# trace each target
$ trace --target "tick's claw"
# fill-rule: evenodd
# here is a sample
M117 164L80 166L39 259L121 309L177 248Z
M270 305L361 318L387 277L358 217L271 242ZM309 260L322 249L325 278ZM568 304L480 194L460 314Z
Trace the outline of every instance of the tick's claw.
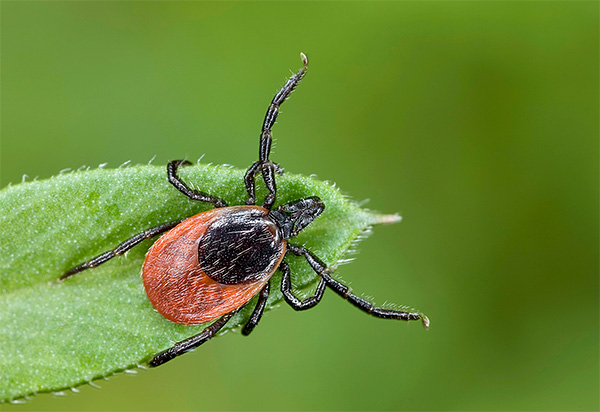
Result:
M425 329L428 330L430 325L430 322L428 317L422 314L420 315L422 323Z

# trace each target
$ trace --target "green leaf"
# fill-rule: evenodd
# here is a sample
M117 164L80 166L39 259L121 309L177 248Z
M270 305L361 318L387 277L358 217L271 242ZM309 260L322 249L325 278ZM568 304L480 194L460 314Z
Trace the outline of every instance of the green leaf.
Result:
M145 241L123 256L61 282L56 281L64 271L113 247L129 237L155 225L203 212L213 206L189 200L167 182L165 167L136 166L111 170L100 169L63 174L49 179L16 185L0 190L0 364L0 400L11 400L40 392L60 391L121 371L141 366L155 354L181 340L199 333L205 326L184 326L170 322L153 309L145 294L140 273L145 254L153 240ZM313 195L321 197L326 205L326 211L295 239L293 243L306 245L332 268L359 235L372 224L396 221L395 216L375 215L354 205L329 184L297 175L285 174L278 177L278 202L282 203ZM243 171L221 167L198 165L181 169L180 176L194 187L221 197L231 205L244 204L246 197L243 181ZM295 288L303 288L315 280L316 275L303 260L288 256ZM251 303L226 325L229 329L240 325L253 309ZM269 307L281 299L279 288L272 286ZM257 178L259 199L265 194ZM275 273L273 286L279 282L280 274Z

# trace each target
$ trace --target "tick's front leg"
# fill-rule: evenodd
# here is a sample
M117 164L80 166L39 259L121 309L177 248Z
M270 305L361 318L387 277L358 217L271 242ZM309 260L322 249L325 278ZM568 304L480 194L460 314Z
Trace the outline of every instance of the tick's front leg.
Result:
M269 192L264 201L263 208L271 209L276 199L276 195L275 172L281 174L282 170L279 166L269 160L269 156L272 144L272 128L278 116L280 106L289 96L307 72L308 60L305 54L301 53L303 67L296 74L291 77L273 99L266 113L262 128L260 139L259 156L259 160L252 165L246 173L244 180L249 197L246 203L250 205L256 204L255 191L255 176L260 170L266 187Z

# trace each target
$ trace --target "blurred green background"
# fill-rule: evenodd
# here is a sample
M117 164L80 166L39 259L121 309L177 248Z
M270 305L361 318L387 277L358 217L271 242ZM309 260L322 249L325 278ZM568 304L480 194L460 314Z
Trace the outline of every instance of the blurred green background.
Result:
M1 405L2 410L593 410L599 409L598 284L598 2L249 2L1 2L1 188L23 176L48 178L63 169L105 163L114 168L126 161L161 164L184 157L246 168L257 158L258 132L268 103L288 75L300 67L300 50L311 58L309 74L283 110L273 133L278 142L272 157L290 172L316 175L335 182L357 201L369 198L368 208L404 215L402 224L375 228L373 236L360 244L356 262L340 267L337 276L351 283L354 290L375 297L376 303L393 302L418 307L431 317L431 331L425 332L420 325L378 320L365 315L329 292L318 307L300 314L285 305L267 314L251 338L232 333L158 369L131 376L122 374L100 382L101 390L86 386L64 397L38 395L24 405Z

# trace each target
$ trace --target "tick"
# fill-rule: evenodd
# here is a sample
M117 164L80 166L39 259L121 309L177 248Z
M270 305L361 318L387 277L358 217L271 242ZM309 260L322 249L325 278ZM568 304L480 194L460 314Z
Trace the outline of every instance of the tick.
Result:
M171 161L167 167L168 181L183 194L196 201L212 203L215 208L188 218L162 224L135 235L114 248L65 272L59 279L63 280L83 270L93 268L125 252L141 242L165 232L148 251L142 270L144 286L149 299L158 312L171 321L186 325L215 321L199 333L154 356L148 365L158 366L208 341L246 304L258 293L258 300L250 318L242 329L242 335L249 335L260 320L266 305L270 288L269 280L277 269L282 273L281 290L285 300L294 310L307 310L320 302L327 287L364 312L379 318L405 320L421 320L426 328L430 321L421 314L377 307L352 293L349 287L332 278L327 267L316 255L306 248L289 242L324 211L325 205L317 196L300 199L274 208L277 192L275 176L283 170L269 159L272 142L272 128L277 118L280 106L289 96L307 72L308 62L306 55L301 54L303 66L274 97L267 111L260 136L259 159L246 172L244 181L248 196L247 205L230 206L220 198L191 188L178 177L178 168L192 164L184 160ZM292 292L290 270L284 259L289 254L303 256L320 279L314 295L300 301ZM256 204L255 176L260 173L268 192L261 207Z

